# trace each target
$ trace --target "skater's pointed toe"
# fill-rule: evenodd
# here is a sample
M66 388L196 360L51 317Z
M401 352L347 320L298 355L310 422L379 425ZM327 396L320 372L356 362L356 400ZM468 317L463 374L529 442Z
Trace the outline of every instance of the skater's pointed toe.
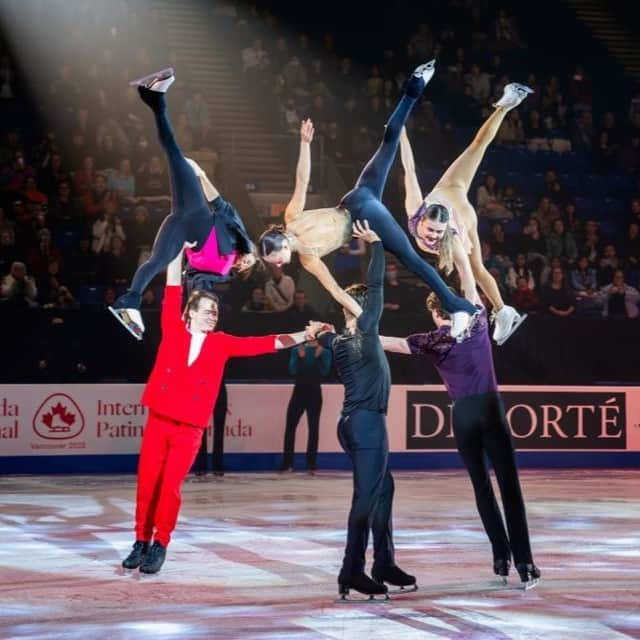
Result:
M165 93L175 80L175 75L174 70L171 66L162 70L132 81L129 84L136 87L142 87L155 92L161 93Z
M139 310L134 308L115 308L109 305L108 309L114 316L136 339L141 340L145 329L141 314Z
M502 108L508 110L512 109L519 105L526 97L535 92L529 87L519 83L510 83L504 86L503 95L493 106L497 108Z
M433 76L435 72L435 59L430 60L430 61L419 66L414 70L413 75L414 77L419 78L426 84L430 81Z

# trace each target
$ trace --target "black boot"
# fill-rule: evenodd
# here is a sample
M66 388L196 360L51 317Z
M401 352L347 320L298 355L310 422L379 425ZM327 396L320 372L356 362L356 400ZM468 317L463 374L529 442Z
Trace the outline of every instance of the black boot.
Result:
M154 111L162 111L166 109L165 94L147 88L143 86L138 86L137 88L140 98Z
M166 547L159 542L155 541L148 552L140 567L140 572L148 574L153 574L158 572L164 563L166 556Z
M541 575L540 571L533 562L528 563L516 563L516 569L524 586L525 590L532 588L537 584Z
M509 558L495 558L493 564L493 568L495 575L500 576L505 584L507 583L507 579L511 565L511 562Z
M411 591L416 590L417 588L415 576L406 573L396 565L392 565L384 567L373 566L372 572L372 576L375 581L381 583L386 583L396 587L400 587L400 590L407 590L406 587L411 587Z
M339 587L339 593L342 600L347 600L350 589L369 596L371 600L376 595L385 595L387 598L387 587L383 584L371 579L364 572L349 576L341 574L338 579Z
M135 569L139 567L144 560L149 548L149 543L138 539L134 544L130 553L122 562L122 566L127 569Z

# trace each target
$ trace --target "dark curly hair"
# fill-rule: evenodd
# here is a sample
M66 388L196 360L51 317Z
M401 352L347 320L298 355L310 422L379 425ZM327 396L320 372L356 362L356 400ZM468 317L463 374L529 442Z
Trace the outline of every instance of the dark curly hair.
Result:
M349 295L363 308L367 300L368 288L366 284L361 283L357 283L351 285L344 290Z

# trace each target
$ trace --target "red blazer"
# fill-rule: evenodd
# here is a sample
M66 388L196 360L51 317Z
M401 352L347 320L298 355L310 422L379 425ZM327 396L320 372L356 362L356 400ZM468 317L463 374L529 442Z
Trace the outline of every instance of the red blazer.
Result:
M162 338L153 369L142 396L142 403L158 414L187 424L203 427L208 425L219 390L226 361L231 357L252 356L275 352L276 334L259 337L239 337L220 332L212 332L206 336L199 354L191 366L187 365L191 335L181 317L182 286L166 286L161 317Z

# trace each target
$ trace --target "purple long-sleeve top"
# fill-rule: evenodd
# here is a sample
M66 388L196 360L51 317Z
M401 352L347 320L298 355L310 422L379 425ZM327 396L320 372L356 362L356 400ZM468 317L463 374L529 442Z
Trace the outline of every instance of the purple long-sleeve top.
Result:
M407 341L412 354L424 355L432 361L443 381L452 400L497 390L497 385L494 368L491 344L488 331L487 311L483 310L472 327L469 336L459 343L450 336L450 326L444 326L430 332L410 335Z

